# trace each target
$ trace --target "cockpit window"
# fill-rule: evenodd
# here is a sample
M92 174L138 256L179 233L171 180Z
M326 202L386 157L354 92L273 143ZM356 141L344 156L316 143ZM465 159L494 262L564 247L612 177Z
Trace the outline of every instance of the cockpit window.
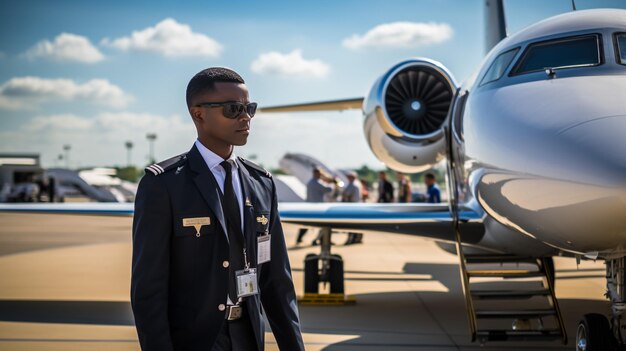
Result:
M493 62L485 74L480 84L481 86L490 82L495 81L501 78L504 74L506 70L509 66L511 62L519 50L519 48L515 48L500 54Z
M615 35L616 40L616 44L618 63L623 64L621 65L626 65L626 33L620 33Z
M602 62L600 52L599 35L591 35L560 39L532 44L527 48L513 71L511 75L515 75L545 70L548 68L567 68L591 66L599 65Z

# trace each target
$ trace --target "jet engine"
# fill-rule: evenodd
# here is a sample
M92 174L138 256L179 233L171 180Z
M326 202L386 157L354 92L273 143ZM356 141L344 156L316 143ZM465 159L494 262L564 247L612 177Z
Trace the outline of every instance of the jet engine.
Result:
M409 173L413 173L427 170L445 157L445 142L444 127L447 121L449 111L457 86L452 75L441 63L427 59L417 58L401 62L390 69L377 80L363 104L365 136L371 150L378 159L394 170Z

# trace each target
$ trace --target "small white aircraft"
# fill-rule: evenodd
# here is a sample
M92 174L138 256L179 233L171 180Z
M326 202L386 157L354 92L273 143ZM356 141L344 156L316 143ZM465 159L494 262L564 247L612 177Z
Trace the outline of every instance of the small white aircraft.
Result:
M454 246L441 245L459 256L472 341L507 340L560 339L566 344L567 337L555 293L553 255L606 260L607 293L612 307L611 320L599 314L585 314L576 332L576 349L590 351L624 349L621 317L626 308L626 121L626 10L606 9L576 11L549 18L506 38L502 0L487 0L488 45L493 46L476 72L460 87L443 64L424 58L408 59L392 67L377 80L366 98L361 98L262 108L263 112L363 109L365 136L374 154L391 168L408 173L424 170L446 158L450 205L406 204L279 204L282 222L325 228L325 237L321 259L332 266L334 256L330 254L330 228L348 231L378 231L425 236ZM132 206L121 204L74 205L0 205L0 211L33 211L67 213L102 213L127 216L132 214ZM540 277L541 284L530 289L480 290L472 279L482 277L502 277L512 280ZM476 308L482 300L510 299L515 308L500 310ZM484 321L492 319L514 320L511 330L482 327ZM547 308L528 308L524 302L538 297L547 299ZM534 269L492 269L494 264L531 265Z

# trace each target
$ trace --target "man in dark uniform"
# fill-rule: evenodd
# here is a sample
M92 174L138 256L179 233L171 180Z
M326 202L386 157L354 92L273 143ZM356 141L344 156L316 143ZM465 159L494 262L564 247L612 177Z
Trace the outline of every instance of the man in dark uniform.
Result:
M379 173L378 194L379 192L378 203L388 203L393 202L393 186L387 179L387 175L384 171L380 171Z
M143 351L162 350L264 350L264 327L261 304L281 350L304 350L295 295L283 232L277 210L276 188L269 172L249 161L234 155L232 147L246 144L250 129L250 121L256 110L256 103L251 103L244 80L234 71L223 68L210 68L200 72L192 78L187 87L187 104L199 137L189 152L147 167L137 192L133 228L133 252L131 290L131 301L140 343Z

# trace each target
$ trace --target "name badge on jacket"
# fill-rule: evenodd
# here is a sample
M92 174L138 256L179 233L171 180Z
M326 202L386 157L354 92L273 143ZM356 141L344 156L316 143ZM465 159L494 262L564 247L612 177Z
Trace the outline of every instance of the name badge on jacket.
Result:
M183 227L194 227L196 230L196 236L198 237L201 235L200 232L202 226L205 225L209 225L211 224L210 217L197 217L193 218L183 218Z

